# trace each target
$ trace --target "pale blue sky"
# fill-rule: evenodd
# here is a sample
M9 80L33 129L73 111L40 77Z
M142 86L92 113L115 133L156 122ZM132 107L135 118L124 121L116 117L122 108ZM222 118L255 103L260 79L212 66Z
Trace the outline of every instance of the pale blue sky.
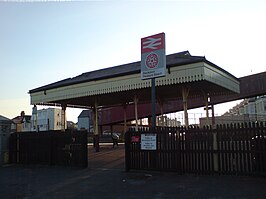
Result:
M204 56L212 62L238 77L266 71L265 55L266 49L266 1L259 1L253 0L247 1L217 0L191 1L94 1L72 2L32 2L22 3L0 2L0 66L1 70L0 87L0 115L12 118L17 116L23 109L27 114L31 114L30 96L26 93L32 89L86 72L140 60L140 38L165 31L166 37L166 54L189 50L192 55ZM75 121L79 110L68 113L68 119Z

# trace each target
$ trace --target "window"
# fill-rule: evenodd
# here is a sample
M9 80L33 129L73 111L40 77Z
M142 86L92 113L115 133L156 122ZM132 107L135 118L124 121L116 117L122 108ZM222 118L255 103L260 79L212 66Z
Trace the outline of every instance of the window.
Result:
M6 125L2 125L1 128L2 133L7 133L7 126Z

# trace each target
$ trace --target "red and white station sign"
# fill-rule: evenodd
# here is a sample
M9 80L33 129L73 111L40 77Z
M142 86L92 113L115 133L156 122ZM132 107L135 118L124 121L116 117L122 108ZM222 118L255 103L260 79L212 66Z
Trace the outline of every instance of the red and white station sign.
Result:
M161 34L158 34L147 37L141 39L141 79L148 79L158 77L165 76L166 61L165 54L165 34L163 33L159 33Z
M141 39L141 53L143 53L152 52L156 50L163 49L165 48L165 33L161 33L159 34L158 34L146 37Z

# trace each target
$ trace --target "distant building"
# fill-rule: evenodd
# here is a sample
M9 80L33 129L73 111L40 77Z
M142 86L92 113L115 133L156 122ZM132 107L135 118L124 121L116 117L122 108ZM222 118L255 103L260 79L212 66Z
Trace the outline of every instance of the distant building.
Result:
M52 108L49 108L45 109L37 110L37 116L35 115L36 113L33 114L31 123L33 124L37 123L37 127L34 126L36 125L32 125L32 131L40 131L57 130L61 130L62 128L61 109ZM67 124L66 122L65 127ZM35 120L37 121L34 121Z
M78 117L78 130L86 130L90 133L93 128L93 124L92 115L93 115L91 110L83 110Z
M261 97L260 97L256 99L255 103L256 109L256 113L260 115L266 115L266 95Z
M181 126L181 122L176 119L178 118L171 118L166 116L168 115L165 115L161 116L157 116L156 119L156 124L157 126L172 127L176 127Z
M77 128L77 124L71 121L67 121L67 129L76 130Z
M222 116L215 117L215 124L230 124L248 122L257 122L255 121L261 122L265 122L266 120L266 96L264 95L265 96L260 96L243 100L241 103L232 108ZM200 118L200 126L203 126L207 124L207 119L205 118ZM211 119L208 120L211 121Z
M0 115L0 165L8 163L9 144L9 137L11 132L11 128L12 120L9 119L5 117Z
M25 113L23 110L20 115L21 116L18 116L12 119L13 124L12 122L11 128L13 132L20 132L31 131L31 115L25 115Z

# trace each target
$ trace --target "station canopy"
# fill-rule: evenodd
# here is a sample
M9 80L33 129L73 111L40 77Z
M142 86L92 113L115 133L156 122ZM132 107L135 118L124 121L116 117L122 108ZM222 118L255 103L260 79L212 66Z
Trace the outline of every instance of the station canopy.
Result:
M84 73L75 77L66 79L53 83L30 90L31 104L40 105L63 105L69 107L89 108L94 107L96 100L99 107L104 107L119 106L126 103L132 103L136 96L138 99L138 103L146 103L151 101L151 80L142 80L140 75L141 63L139 61L126 64ZM220 67L209 61L204 56L193 56L187 51L166 55L166 77L156 78L156 98L164 101L182 98L182 89L186 87L189 91L188 98L198 98L204 96L223 96L241 92L239 80L234 76Z

